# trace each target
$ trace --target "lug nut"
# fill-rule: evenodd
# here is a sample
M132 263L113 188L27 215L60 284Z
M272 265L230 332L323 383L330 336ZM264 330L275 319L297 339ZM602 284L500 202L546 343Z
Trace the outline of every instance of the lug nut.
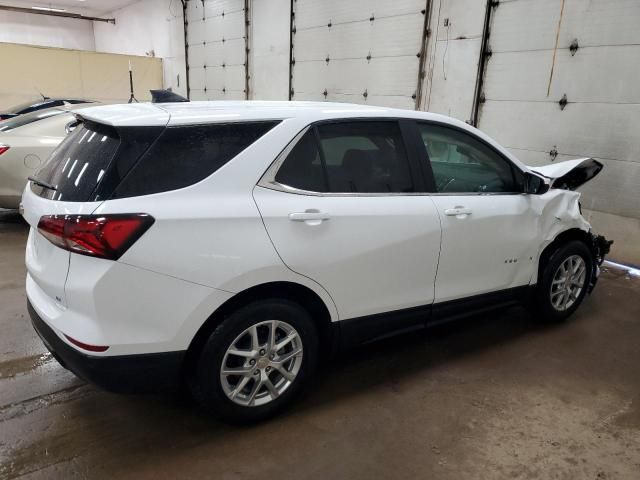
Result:
M260 353L260 355L264 356L266 352L265 351L264 349L261 349L259 353Z
M259 375L260 371L259 373L259 370L255 370L254 373L254 375Z
M255 359L251 359L249 363L251 364L249 365L255 365L256 361Z
M267 368L266 366L266 371L269 372L271 371L271 367L269 365Z

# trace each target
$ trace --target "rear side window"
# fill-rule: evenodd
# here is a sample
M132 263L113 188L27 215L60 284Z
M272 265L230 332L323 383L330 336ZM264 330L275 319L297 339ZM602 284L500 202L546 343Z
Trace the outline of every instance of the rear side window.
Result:
M209 176L257 140L278 123L273 121L259 122L168 127L138 162L115 190L111 198L120 198L150 194L182 188L193 184Z
M280 168L275 178L278 183L303 190L319 192L346 193L407 193L415 190L401 133L397 122L389 121L355 121L323 124L309 130L296 145Z
M83 123L74 130L56 149L36 176L37 179L55 187L55 190L47 189L32 183L32 190L40 196L54 200L65 201L86 201L91 199L93 193L105 174L120 144L120 138L117 132L113 128L97 124Z
M317 192L327 192L328 188L314 129L309 129L297 143L289 154L287 158L278 171L275 177L276 182L302 190Z

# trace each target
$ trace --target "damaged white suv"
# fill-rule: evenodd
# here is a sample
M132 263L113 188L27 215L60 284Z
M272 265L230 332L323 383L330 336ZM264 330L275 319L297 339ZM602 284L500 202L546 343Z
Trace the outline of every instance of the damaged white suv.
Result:
M24 216L31 226L26 252L28 305L35 328L55 357L77 375L113 391L158 390L186 383L203 406L232 421L264 419L284 407L307 383L316 367L333 349L523 300L529 300L546 320L561 320L573 313L593 286L610 242L593 235L579 211L577 187L597 174L603 166L591 158L530 169L480 131L451 118L428 113L343 104L284 102L196 102L101 106L78 111L79 124L27 186L22 199Z

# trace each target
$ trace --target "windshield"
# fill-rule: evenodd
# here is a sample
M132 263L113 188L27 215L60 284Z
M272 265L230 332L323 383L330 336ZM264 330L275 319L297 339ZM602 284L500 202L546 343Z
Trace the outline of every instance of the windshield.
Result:
M0 122L0 132L8 132L20 127L27 125L40 120L58 115L66 112L65 110L57 109L47 109L33 112L17 116Z

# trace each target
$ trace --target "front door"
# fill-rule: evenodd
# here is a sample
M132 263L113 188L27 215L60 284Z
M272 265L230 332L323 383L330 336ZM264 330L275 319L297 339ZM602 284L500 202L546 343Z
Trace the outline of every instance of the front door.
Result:
M480 139L459 129L428 122L417 124L428 155L427 167L432 169L436 191L433 196L442 223L442 245L436 282L435 301L442 302L511 288L528 284L534 269L537 252L537 236L540 215L533 207L533 198L523 193L522 172L506 158Z

